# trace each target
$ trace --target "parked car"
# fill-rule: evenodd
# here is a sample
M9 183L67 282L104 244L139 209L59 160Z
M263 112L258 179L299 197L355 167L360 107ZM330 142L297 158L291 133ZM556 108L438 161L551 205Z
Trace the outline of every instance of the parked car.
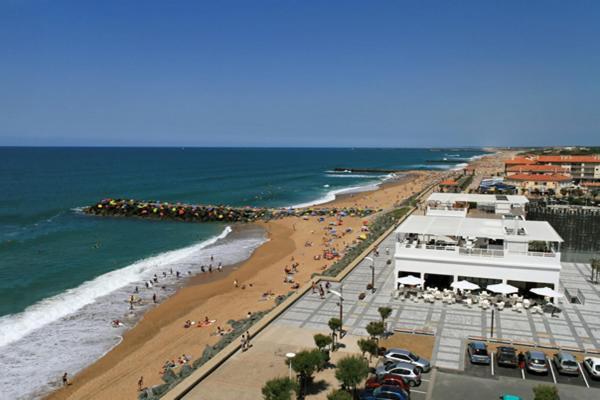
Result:
M516 368L518 365L517 353L515 348L506 346L502 346L497 348L496 355L497 365L502 366Z
M401 377L411 386L415 386L420 385L421 381L421 372L414 365L402 362L394 363L383 364L379 365L376 369L376 375L380 380L384 375L391 374L396 375Z
M596 357L588 357L586 358L585 358L583 363L590 376L594 378L595 379L600 379L600 358Z
M395 386L388 386L384 385L374 389L367 389L361 392L359 396L360 400L410 400L410 396L407 392L402 389Z
M478 341L474 342L470 342L467 347L467 352L471 363L478 364L490 364L491 360L490 356L488 352L487 345L483 342Z
M423 358L415 354L408 350L404 349L393 348L387 350L384 354L385 359L397 362L404 362L412 364L420 368L424 372L428 372L432 369L429 360Z
M579 375L579 365L574 355L568 352L561 351L553 355L553 361L558 373L562 374L571 375Z
M368 379L365 385L365 389L374 389L380 386L386 385L389 386L395 386L399 387L403 389L408 393L410 393L410 387L404 378L398 375L386 374L379 379L375 376Z
M547 361L546 356L543 352L539 351L527 351L525 354L525 361L527 370L531 372L544 374L548 374L549 370L549 366Z

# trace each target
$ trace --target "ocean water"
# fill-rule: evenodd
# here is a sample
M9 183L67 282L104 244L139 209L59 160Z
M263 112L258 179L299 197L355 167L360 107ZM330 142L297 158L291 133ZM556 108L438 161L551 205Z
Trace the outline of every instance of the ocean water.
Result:
M265 240L264 233L256 229L234 232L224 224L205 224L101 218L82 215L77 209L106 197L237 205L287 206L317 203L333 199L336 193L372 188L389 175L335 172L333 168L430 169L448 169L462 166L468 159L485 154L477 149L287 149L117 148L0 148L0 365L9 366L0 377L3 396L10 398L35 398L52 388L64 370L73 374L91 363L120 341L123 331L134 325L147 307L138 307L131 313L126 299L138 285L143 298L148 298L155 291L161 299L174 292L182 280L169 270L180 271L183 276L200 272L200 265L209 265L211 254L219 262L228 265L244 260ZM146 289L143 284L157 273L164 288ZM114 319L124 320L124 327L113 328L110 323Z

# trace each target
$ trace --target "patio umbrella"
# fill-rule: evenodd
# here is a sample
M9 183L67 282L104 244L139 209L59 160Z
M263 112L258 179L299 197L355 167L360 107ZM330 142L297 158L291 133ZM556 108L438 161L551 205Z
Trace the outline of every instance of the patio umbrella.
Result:
M509 294L518 292L518 288L504 283L500 283L500 284L489 285L487 286L487 290L489 290L495 293L505 294Z
M563 295L559 292L552 289L548 287L544 287L540 288L535 288L530 290L530 293L531 292L544 297L557 298L563 297Z
M466 290L475 290L480 289L480 286L466 280L452 282L451 287L455 289Z
M398 279L398 283L411 286L420 285L424 284L424 280L420 278L416 277L412 275L409 275Z

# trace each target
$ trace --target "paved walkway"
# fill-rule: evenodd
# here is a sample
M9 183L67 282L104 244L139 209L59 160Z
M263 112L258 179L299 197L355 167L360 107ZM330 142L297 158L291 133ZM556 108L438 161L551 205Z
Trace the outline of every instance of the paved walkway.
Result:
M375 281L376 293L372 294L366 290L366 285L371 282L370 261L365 260L339 284L333 284L332 289L343 292L344 298L343 325L350 335L367 336L365 326L371 321L379 320L378 307L388 306L393 309L388 329L404 328L431 329L436 335L436 345L432 362L438 367L461 369L464 364L463 340L468 336L490 336L491 310L483 310L477 307L469 308L461 304L424 303L421 299L418 303L406 300L393 299L391 295L394 288L393 265L394 234L389 236L380 247L380 256L375 258ZM600 304L600 285L594 286L586 280L591 271L588 264L563 263L561 285L573 293L579 288L585 297L585 305L565 303L560 305L564 311L556 316L533 314L527 311L520 313L507 309L496 313L494 337L550 345L566 346L600 350L600 315L597 311ZM329 319L339 315L338 298L330 293L323 301L317 293L308 293L276 320L274 324L318 330L326 332ZM357 296L364 291L368 296L362 301ZM390 256L385 254L385 247L390 248ZM393 260L391 264L385 263L389 259Z

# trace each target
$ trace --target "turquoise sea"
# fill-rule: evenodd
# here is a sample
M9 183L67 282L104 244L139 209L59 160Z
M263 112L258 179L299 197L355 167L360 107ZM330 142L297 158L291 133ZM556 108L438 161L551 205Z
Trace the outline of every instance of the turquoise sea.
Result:
M178 283L170 268L185 275L198 273L200 264L210 264L210 255L225 265L246 259L264 240L263 232L255 230L233 235L225 225L113 219L82 215L77 209L106 197L118 197L194 203L271 206L288 206L331 200L336 192L381 183L388 175L334 172L334 168L431 169L453 169L484 152L478 149L367 149L163 148L0 148L0 364L13 366L0 379L4 394L12 398L35 398L50 389L63 369L73 373L91 363L117 343L123 331L135 323L144 309L129 315L127 297L137 285L141 288L157 273L166 289L160 292L161 299L174 291ZM125 326L115 329L110 326L110 320L124 319Z

